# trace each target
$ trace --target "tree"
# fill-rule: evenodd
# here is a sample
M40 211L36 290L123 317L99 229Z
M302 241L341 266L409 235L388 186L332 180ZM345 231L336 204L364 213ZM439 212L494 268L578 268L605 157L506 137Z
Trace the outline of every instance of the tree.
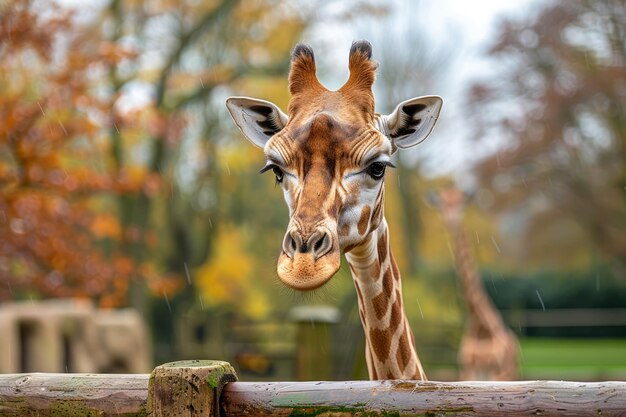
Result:
M501 23L499 38L488 53L503 66L500 74L490 80L476 83L469 92L470 119L476 136L485 146L497 144L498 151L478 163L475 170L484 194L494 197L493 210L511 215L520 223L526 224L524 233L517 230L517 235L523 235L525 249L547 239L552 242L550 253L554 254L562 246L565 262L571 262L586 240L592 242L597 252L610 259L626 260L626 115L624 109L624 87L626 80L626 3L622 0L607 0L597 1L576 0L565 2L553 2L537 12L536 16L518 20L508 19ZM558 244L546 234L559 235Z
M130 178L113 178L104 168L97 154L103 143L93 139L98 129L97 119L105 115L106 103L90 92L93 71L101 67L103 62L117 62L129 54L122 48L89 48L78 34L83 34L72 13L53 6L45 13L31 2L19 1L2 6L0 17L0 80L2 93L0 100L0 233L3 237L0 246L0 282L0 298L8 298L21 291L31 291L54 296L93 296L105 304L116 304L126 290L131 268L131 259L113 249L107 250L108 242L119 238L122 232L116 218L107 214L106 210L93 210L94 205L99 206L98 197L103 191L121 192L142 186ZM93 244L101 246L96 250L92 250Z
M196 267L202 264L210 254L213 234L218 224L219 184L215 152L217 139L224 131L219 129L222 103L215 103L215 92L226 85L239 83L253 77L268 76L287 67L289 49L288 40L302 29L303 22L294 10L270 0L260 0L241 4L236 0L224 0L216 3L183 2L174 4L168 1L156 2L151 9L130 2L112 1L103 19L115 28L111 35L111 41L130 40L139 47L138 53L148 64L136 65L123 75L113 66L109 72L113 89L112 118L118 117L115 113L125 98L123 92L139 81L148 88L152 96L143 110L150 117L142 127L143 137L138 144L145 152L143 168L149 176L165 178L159 192L152 196L141 194L123 196L117 201L123 225L137 230L140 235L157 235L161 237L155 252L147 254L140 240L120 242L137 259L160 258L160 274L184 277L189 283ZM126 159L138 149L117 136L124 135L117 123L110 131L112 157L123 171ZM146 300L140 283L134 289L133 305L142 308ZM208 192L217 197L210 206L200 204L196 196ZM123 126L131 131L137 116L129 114ZM153 27L164 23L168 29L165 33L154 32ZM279 30L285 33L283 37L272 36ZM191 296L192 286L187 285L187 295ZM276 17L270 21L266 17L274 13ZM129 20L140 25L128 25ZM155 53L155 45L157 58L149 60Z

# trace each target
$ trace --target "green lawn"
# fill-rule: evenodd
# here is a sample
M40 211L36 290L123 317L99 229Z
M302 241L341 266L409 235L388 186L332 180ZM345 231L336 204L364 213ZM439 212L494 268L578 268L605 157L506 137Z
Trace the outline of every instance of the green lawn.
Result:
M520 340L522 353L521 358L521 379L539 379L600 380L626 380L626 339L550 339L534 338Z

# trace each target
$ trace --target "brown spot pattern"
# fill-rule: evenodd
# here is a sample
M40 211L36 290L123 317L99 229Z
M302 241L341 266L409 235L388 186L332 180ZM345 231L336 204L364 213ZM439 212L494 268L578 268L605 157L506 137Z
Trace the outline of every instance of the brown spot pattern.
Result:
M383 292L372 298L372 305L376 316L378 320L382 319L386 313L389 307L389 299L387 295Z
M339 236L346 236L348 235L350 230L350 226L348 223L344 223L338 228L338 232Z
M358 246L355 244L352 245L349 245L344 249L344 253L348 253L356 247ZM355 271L351 269L352 273L353 272Z
M369 340L372 348L378 360L382 362L386 361L389 356L390 350L390 346L392 337L392 333L390 329L385 329L381 330L379 329L373 328L369 330Z
M394 289L393 284L393 279L390 268L388 267L383 276L382 291L376 296L372 298L372 305L374 309L377 319L380 320L386 313L389 307L390 303L390 299Z
M412 353L410 349L410 344L409 339L406 328L405 328L399 340L398 350L396 354L396 359L400 372L403 372L410 361L412 356Z
M413 374L414 372L414 374L411 379L427 381L428 380L424 374L420 371L419 365L416 364L415 367Z
M393 292L394 286L392 273L390 268L388 266L383 276L383 280L382 284L383 286L383 290L387 297L390 298Z
M390 321L389 328L394 331L400 324L402 319L402 303L401 299L397 296L395 301L392 306Z
M375 282L376 281L380 278L380 263L377 261L375 261L372 265L370 271L372 276Z
M380 237L377 243L378 261L382 264L386 258L388 253L387 246L387 232L385 231Z
M369 222L371 210L372 209L368 206L364 206L361 215L357 224L357 228L358 232L361 236L365 235Z

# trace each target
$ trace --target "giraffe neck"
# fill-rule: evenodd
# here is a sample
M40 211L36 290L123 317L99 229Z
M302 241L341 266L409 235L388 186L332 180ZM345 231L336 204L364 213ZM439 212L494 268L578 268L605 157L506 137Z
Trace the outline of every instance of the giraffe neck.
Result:
M480 330L480 334L491 334L505 328L505 326L490 297L487 295L479 276L478 270L474 262L469 243L461 225L451 228L454 237L455 245L455 258L457 269L468 310L469 315L470 325Z
M361 321L364 329L366 342L366 358L370 379L412 379L427 380L416 352L413 334L404 311L400 275L389 246L388 229L386 221L383 217L379 227L368 235L362 244L345 254L349 263L357 293Z

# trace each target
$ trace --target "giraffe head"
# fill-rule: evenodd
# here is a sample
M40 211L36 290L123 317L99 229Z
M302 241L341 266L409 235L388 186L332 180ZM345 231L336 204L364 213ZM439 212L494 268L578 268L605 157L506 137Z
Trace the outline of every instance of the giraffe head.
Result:
M451 228L457 228L461 225L466 197L463 191L453 186L447 186L431 196L432 203L439 208L443 220L446 225Z
M389 116L375 113L372 89L377 65L371 58L371 46L366 40L352 44L349 59L350 78L338 91L329 91L318 81L313 51L307 46L298 44L293 51L289 76L290 101L287 115L271 102L244 97L230 97L226 103L231 116L248 140L265 151L266 163L261 172L272 171L283 191L290 217L277 267L279 277L289 287L299 290L315 289L327 282L339 270L341 254L350 251L364 241L380 224L383 217L383 179L386 168L393 167L390 156L398 149L409 148L423 141L430 133L438 117L442 104L441 98L436 96L421 97L401 102Z

